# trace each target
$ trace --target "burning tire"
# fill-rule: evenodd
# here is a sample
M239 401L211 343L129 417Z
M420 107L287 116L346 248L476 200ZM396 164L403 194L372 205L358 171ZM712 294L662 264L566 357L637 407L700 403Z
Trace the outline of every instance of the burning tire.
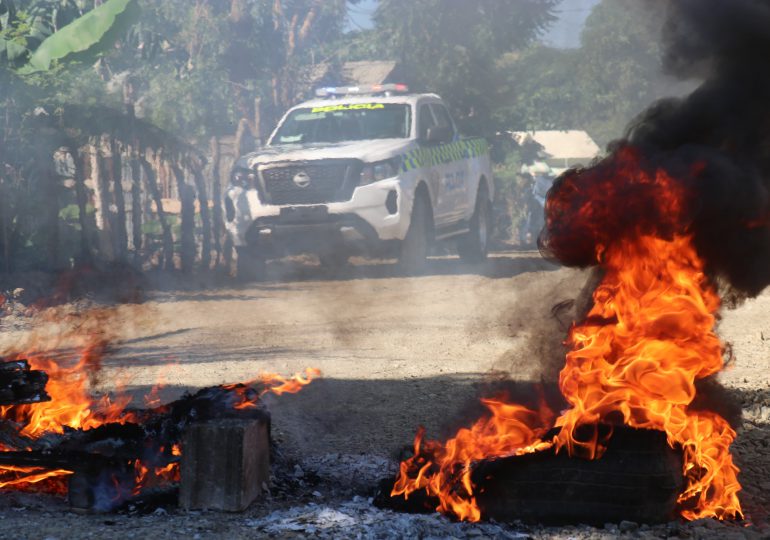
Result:
M477 196L475 209L470 224L470 232L458 240L457 247L460 257L464 262L471 263L475 263L482 262L486 259L488 251L488 243L492 230L492 218L491 205L488 199L487 191L485 186L481 183Z
M508 522L520 521L552 525L617 523L623 520L652 524L676 519L678 498L684 487L682 451L669 447L665 433L660 431L635 429L619 426L614 428L605 452L599 459L589 460L570 456L564 450L557 453L553 448L531 454L480 461L474 465L471 479L477 504L481 512L481 519ZM382 480L374 499L375 506L408 513L434 513L442 501L436 496L430 496L423 490L414 491L407 499L402 495L390 496L394 486L394 478ZM555 430L546 438L555 436Z
M589 460L568 457L566 450L558 453L550 451L480 463L472 475L479 488L478 503L485 517L503 521L521 520L531 522L555 524L574 523L602 524L606 522L634 521L640 523L658 523L675 519L678 499L684 487L682 453L668 446L665 433L651 430L637 430L621 427L615 429L606 451L599 459Z

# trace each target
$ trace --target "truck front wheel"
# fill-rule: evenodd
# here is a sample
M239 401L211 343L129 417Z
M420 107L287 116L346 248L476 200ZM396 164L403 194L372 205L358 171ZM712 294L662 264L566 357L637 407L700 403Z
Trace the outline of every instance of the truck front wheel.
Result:
M402 243L399 258L400 267L407 274L419 273L425 270L427 256L429 251L432 226L432 220L429 202L418 193L414 202L409 229Z
M470 232L458 240L457 246L460 257L464 262L473 263L483 262L486 258L488 253L488 245L491 232L491 206L487 196L486 189L482 186L477 195L475 210L470 223Z

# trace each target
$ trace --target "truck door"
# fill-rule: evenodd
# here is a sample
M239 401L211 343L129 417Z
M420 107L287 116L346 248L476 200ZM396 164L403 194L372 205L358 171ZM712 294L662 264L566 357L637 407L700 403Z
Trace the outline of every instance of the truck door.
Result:
M438 151L442 181L442 189L447 207L447 220L452 223L460 220L467 214L470 198L468 191L469 178L467 176L468 168L459 144L456 128L447 109L442 103L432 103L431 106L437 126L449 129L452 135L448 140L440 145Z
M428 129L437 125L436 120L429 104L423 104L419 107L418 118L418 137L422 153L422 173L429 186L434 198L433 203L433 213L435 226L440 226L450 221L449 214L451 208L451 202L447 200L445 176L442 167L435 158L439 145L427 142L427 135Z

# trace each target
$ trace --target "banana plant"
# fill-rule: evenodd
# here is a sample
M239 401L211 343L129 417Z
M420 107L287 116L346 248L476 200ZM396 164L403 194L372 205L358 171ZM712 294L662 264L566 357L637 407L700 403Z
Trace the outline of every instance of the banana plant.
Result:
M39 0L23 10L18 8L14 0L0 0L0 66L5 66L23 75L50 70L55 63L68 60L92 58L110 46L138 16L138 0L108 0L85 13L74 0Z

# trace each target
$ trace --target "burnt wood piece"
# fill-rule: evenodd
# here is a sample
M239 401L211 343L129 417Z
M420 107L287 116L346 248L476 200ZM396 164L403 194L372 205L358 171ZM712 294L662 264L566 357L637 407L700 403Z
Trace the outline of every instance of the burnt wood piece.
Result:
M82 452L72 452L55 451L51 452L35 451L16 451L14 452L0 452L0 465L12 465L22 467L32 467L51 470L60 469L72 471L68 479L68 498L71 507L77 511L92 512L104 512L112 510L132 496L135 479L134 461L113 458Z
M95 459L91 456L92 461L84 465L80 465L68 479L68 500L71 508L78 512L108 512L115 509L132 497L135 484L135 472L133 463L100 459Z
M252 503L269 482L269 423L260 419L247 420L224 419L190 425L186 432L182 446L181 475L179 505L186 509L211 509L229 511L242 511Z
M46 372L38 370L31 370L27 360L10 361L0 362L0 405L14 405L49 401L50 397L45 390L48 379Z
M147 504L152 500L167 501L173 493L175 504L177 490L173 487L143 491L138 498L134 493L136 477L135 458L120 457L117 452L109 456L97 453L58 449L51 451L18 451L0 452L0 465L12 465L22 467L32 467L51 470L61 469L73 472L68 478L68 499L72 509L79 512L108 512L123 506L126 502L143 501ZM146 457L153 467L164 466L179 459L173 455L151 454Z
M33 451L14 451L0 452L0 465L13 465L21 467L36 467L46 469L61 469L73 471L79 468L91 467L97 464L100 466L110 462L99 456L95 456L81 452Z
M178 400L153 409L129 409L125 411L133 421L124 423L110 423L88 430L65 428L63 433L49 433L35 439L29 439L18 434L18 426L11 423L0 423L0 442L11 448L29 448L36 451L50 451L57 450L92 453L121 458L134 458L148 455L155 451L169 454L173 445L180 442L187 426L193 423L225 418L246 419L258 419L270 424L270 414L254 396L255 407L236 409L235 405L240 402L238 391L257 394L258 390L242 385L232 388L216 387L204 388L193 394L186 394ZM166 462L155 465L163 466Z
M252 432L244 433L244 457L238 470L248 478L253 476L250 467L257 467L259 480L255 485L244 485L238 500L243 501L253 495L249 489L258 488L269 481L269 452L270 416L258 400L258 389L237 385L228 388L218 387L205 388L191 395L187 394L178 400L155 409L126 411L132 418L133 422L105 424L89 430L65 428L64 433L49 433L33 440L19 435L20 426L12 422L0 422L0 442L10 448L22 448L26 450L0 452L0 464L74 471L69 480L70 503L73 509L87 512L112 510L136 498L133 494L136 473L133 466L138 458L146 468L164 467L180 459L173 455L173 446L181 441L186 429L197 422L240 421L246 424L257 423L259 436L256 446L252 445ZM242 393L252 399L255 406L239 409L234 407L242 401ZM259 450L259 459L254 461L247 450L250 446Z
M516 520L549 524L602 524L608 522L633 521L641 523L658 523L673 520L676 514L676 502L684 487L682 453L668 446L665 433L658 431L616 427L608 442L606 451L597 461L569 457L565 451L557 453L552 450L521 456L483 462L475 467L472 479L476 488L478 504L484 517L508 522Z
M134 459L126 459L119 457L114 457L86 452L53 450L55 451L14 451L0 452L0 465L13 465L21 467L34 467L46 469L62 469L77 472L86 472L101 469L120 469L126 467L134 468ZM168 462L179 460L174 458Z

